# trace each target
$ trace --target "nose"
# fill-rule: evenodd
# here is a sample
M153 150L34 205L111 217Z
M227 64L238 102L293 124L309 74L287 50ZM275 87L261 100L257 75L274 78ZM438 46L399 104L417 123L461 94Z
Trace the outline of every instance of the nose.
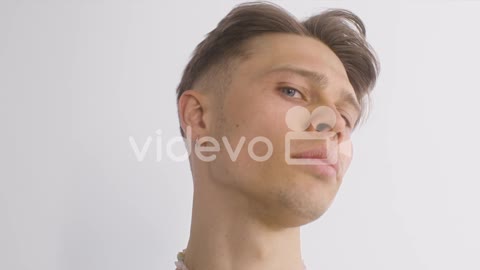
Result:
M320 123L316 125L315 130L321 132L325 130L329 130L333 128L328 124L326 123Z
M330 140L335 140L339 138L340 138L341 135L340 132L335 131L328 123L320 123L315 126L314 127L315 131L320 132L328 132Z

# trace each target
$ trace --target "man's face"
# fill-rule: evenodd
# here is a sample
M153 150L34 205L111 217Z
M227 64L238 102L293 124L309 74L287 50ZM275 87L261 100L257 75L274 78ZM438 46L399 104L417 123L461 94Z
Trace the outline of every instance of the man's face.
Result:
M247 198L249 202L251 213L261 218L266 222L283 226L299 226L316 219L326 211L336 194L351 160L351 154L340 151L340 144L345 144L350 138L351 128L346 126L346 119L353 124L359 118L359 111L342 99L348 94L356 96L343 65L336 55L324 44L312 38L286 34L268 34L249 40L248 45L253 53L248 60L241 62L233 72L230 86L223 98L214 102L223 102L223 108L216 114L215 125L209 132L221 142L224 135L234 150L244 136L246 140L237 158L234 162L222 143L221 150L216 159L208 165L213 181ZM332 174L331 169L325 169L326 165L294 165L286 163L285 152L285 141L287 133L292 131L286 123L287 112L294 106L302 106L312 113L317 107L329 108L333 116L338 137L306 141L292 140L290 152L297 157L303 157L299 154L328 147L330 156L335 160L338 170ZM260 136L267 138L272 144L272 156L263 162L256 161L248 150L248 144L255 138ZM258 156L266 155L268 149L265 143L254 143L251 150ZM322 74L328 81L328 85L320 84L318 79L307 72ZM301 127L306 119L301 117L294 117L288 121L298 121ZM303 132L320 133L311 125Z

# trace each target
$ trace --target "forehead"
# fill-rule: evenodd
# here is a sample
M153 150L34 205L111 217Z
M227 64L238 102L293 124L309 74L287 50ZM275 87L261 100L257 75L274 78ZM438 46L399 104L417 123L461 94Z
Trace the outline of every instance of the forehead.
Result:
M320 41L311 37L280 33L272 33L258 36L249 40L246 44L249 56L247 60L242 63L238 71L244 79L249 78L253 79L277 67L286 65L297 67L324 75L332 82L339 84L341 88L353 89L350 85L346 71L341 61L330 48Z

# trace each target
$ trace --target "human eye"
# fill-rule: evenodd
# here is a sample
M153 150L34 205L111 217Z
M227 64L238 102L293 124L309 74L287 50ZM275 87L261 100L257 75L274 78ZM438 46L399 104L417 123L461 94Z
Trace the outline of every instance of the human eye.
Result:
M346 123L346 125L348 128L352 128L352 125L349 119L344 115L342 115L342 116Z
M283 92L282 93L290 97L298 98L302 98L302 95L300 91L294 88L290 87L282 87L279 89Z

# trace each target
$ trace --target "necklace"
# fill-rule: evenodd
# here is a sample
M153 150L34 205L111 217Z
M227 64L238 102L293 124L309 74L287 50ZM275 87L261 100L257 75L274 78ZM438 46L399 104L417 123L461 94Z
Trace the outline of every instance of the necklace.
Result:
M188 270L188 269L184 263L185 253L184 254L185 250L186 249L182 250L184 251L178 252L177 257L177 261L175 263L176 266L176 270ZM304 264L304 270L306 270L306 266Z
M178 252L177 257L177 261L175 262L176 268L176 270L187 270L189 269L185 266L184 262L185 252L184 254L185 250L186 249L182 250L184 251Z

